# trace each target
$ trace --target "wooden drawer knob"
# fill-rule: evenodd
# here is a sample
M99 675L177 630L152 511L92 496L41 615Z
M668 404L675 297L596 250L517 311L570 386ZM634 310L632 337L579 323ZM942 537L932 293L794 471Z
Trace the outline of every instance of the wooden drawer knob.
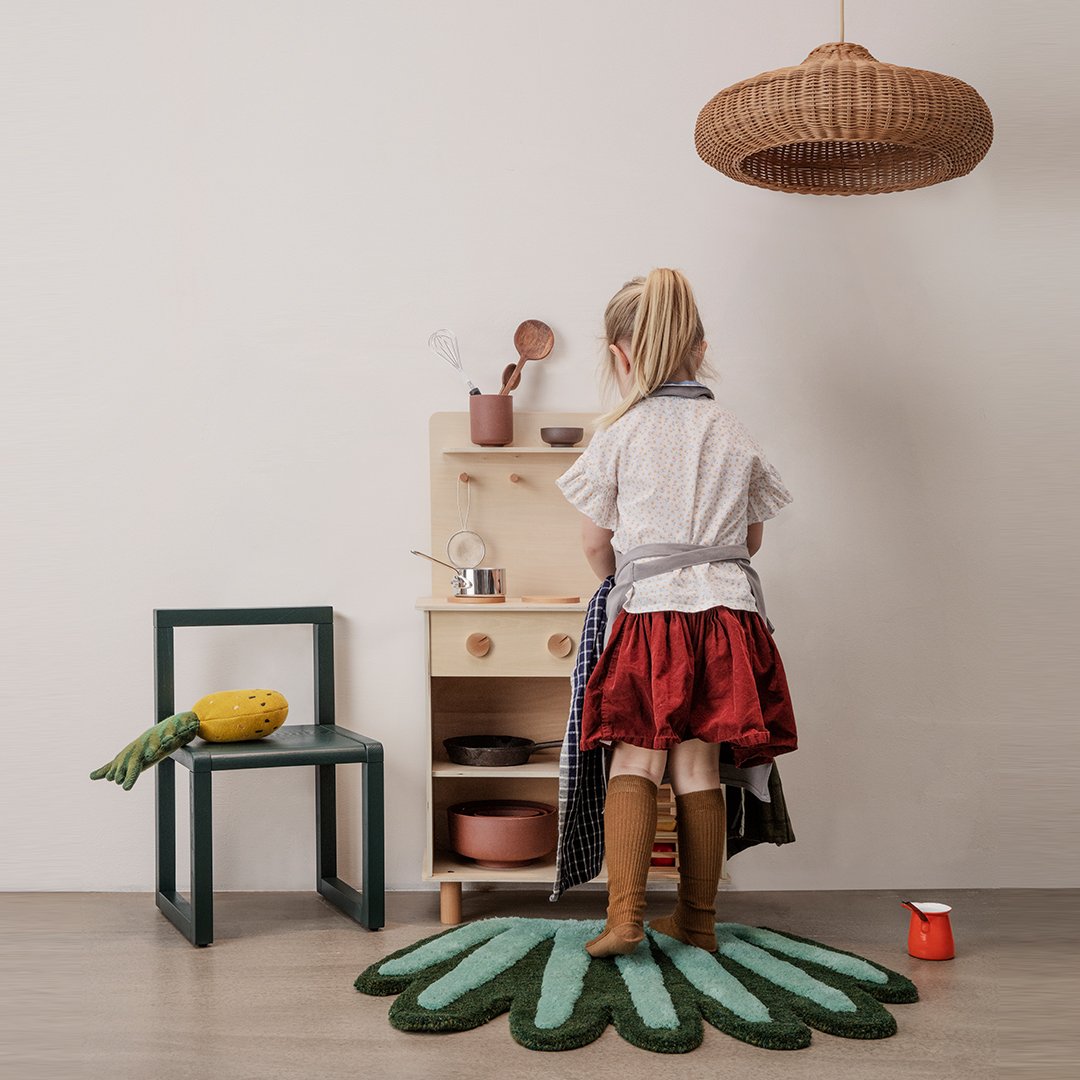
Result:
M477 658L482 658L486 656L490 650L491 646L491 640L488 635L480 633L474 633L469 635L466 641L466 650L473 656Z
M573 642L569 635L558 633L550 636L547 643L548 650L555 658L564 658L570 655L573 649Z

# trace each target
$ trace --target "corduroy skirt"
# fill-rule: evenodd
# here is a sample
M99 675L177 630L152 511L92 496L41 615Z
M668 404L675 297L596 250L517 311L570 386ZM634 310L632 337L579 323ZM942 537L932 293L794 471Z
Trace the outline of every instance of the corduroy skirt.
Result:
M591 749L603 742L621 742L662 751L688 739L730 744L735 766L743 767L767 762L798 747L795 720L781 657L764 621L757 612L717 607L697 612L661 611L640 613L620 612L613 625L610 639L586 686L580 749Z

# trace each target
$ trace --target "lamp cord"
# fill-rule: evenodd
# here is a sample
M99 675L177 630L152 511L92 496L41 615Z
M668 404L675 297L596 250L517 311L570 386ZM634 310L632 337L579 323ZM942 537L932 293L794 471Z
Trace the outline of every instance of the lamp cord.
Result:
M845 0L840 0L840 37L839 39L842 44L845 40L845 15L844 8Z

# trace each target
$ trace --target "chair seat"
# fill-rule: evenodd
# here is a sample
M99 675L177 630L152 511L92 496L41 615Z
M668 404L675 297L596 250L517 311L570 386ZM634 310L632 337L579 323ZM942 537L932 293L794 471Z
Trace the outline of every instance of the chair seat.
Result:
M193 772L310 765L327 765L383 761L383 748L379 742L337 725L286 725L262 739L228 743L213 743L198 739L172 754L172 758Z

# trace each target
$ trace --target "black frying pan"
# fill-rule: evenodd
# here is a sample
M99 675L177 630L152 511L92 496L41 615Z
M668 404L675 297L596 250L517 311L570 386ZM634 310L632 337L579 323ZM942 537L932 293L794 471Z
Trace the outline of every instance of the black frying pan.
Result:
M562 740L535 742L527 738L504 735L476 735L453 737L442 741L451 762L462 765L489 767L525 765L534 751L562 745Z

